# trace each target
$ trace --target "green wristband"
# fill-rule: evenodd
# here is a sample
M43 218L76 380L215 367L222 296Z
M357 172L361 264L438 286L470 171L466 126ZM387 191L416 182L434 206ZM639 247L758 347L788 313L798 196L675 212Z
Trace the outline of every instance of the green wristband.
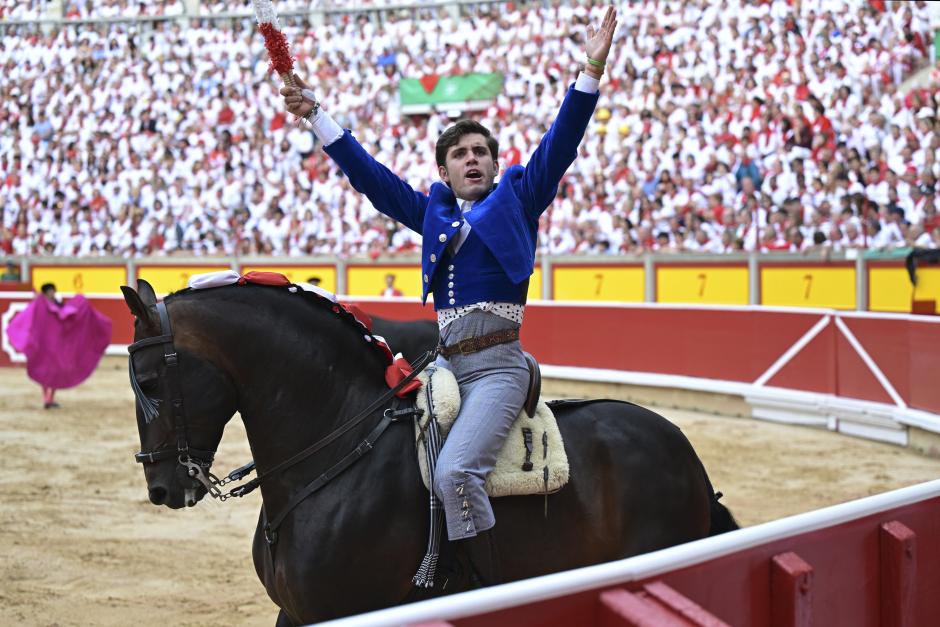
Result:
M587 62L591 65L602 68L605 67L606 63L587 57Z

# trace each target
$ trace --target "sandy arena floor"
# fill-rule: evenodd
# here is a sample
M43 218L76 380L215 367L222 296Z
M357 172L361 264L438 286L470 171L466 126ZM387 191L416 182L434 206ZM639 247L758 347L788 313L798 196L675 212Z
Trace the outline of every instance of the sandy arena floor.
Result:
M249 550L261 500L257 492L244 499L221 504L205 500L195 508L177 512L149 504L142 470L132 457L138 446L132 395L127 381L126 358L106 358L91 379L76 389L59 392L60 410L42 410L39 386L28 380L24 369L0 369L0 547L0 625L153 625L196 626L273 625L277 612L255 575ZM713 482L741 523L750 525L940 477L940 462L893 446L858 440L822 431L671 410L663 412L685 430L704 461ZM215 469L226 472L251 458L240 421L232 421L220 447Z

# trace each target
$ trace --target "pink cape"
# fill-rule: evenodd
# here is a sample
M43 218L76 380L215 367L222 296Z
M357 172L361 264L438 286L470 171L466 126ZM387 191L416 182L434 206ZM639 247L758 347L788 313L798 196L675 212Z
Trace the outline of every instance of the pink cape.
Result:
M83 296L79 294L60 307L39 294L20 315L16 315L7 327L7 334L12 346L27 356L27 374L33 380L45 386L61 389L77 386L91 375L111 340L111 320L95 310Z

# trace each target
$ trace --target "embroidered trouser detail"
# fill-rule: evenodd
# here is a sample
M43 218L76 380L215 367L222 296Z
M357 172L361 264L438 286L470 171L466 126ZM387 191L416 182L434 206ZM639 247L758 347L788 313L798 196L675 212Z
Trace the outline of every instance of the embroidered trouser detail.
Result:
M439 358L438 365L453 370L460 388L461 409L442 449L434 475L434 490L443 503L449 539L454 540L471 537L494 526L495 520L489 498L485 491L485 478L495 465L496 458L524 402L529 374L519 341L496 346L468 355L454 355L448 360ZM483 311L470 313L444 328L445 342L459 341L462 337L476 336L516 325L512 322Z
M471 537L476 535L476 531L471 513L471 508L469 499L466 495L465 482L457 482L454 489L460 508L460 519L459 523L463 534Z

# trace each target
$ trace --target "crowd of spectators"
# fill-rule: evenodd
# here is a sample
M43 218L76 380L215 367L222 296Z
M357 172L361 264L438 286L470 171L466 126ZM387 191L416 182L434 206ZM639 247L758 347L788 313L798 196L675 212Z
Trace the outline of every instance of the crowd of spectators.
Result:
M36 20L44 18L56 18L89 20L137 16L181 16L188 13L183 0L0 0L0 20ZM325 9L363 7L380 7L396 4L420 4L429 0L410 0L406 3L399 0L277 0L276 9L283 13L301 12L319 8ZM248 13L252 11L252 0L200 0L195 6L199 14L208 15Z
M930 26L926 2L649 0L619 6L620 28L602 83L600 101L577 158L540 223L540 251L551 254L616 254L645 252L815 251L940 245L936 198L940 164L940 82L936 69L927 88L899 91L901 81L929 62ZM376 255L414 252L420 238L377 213L318 148L314 136L285 115L260 37L248 17L236 20L167 20L11 30L0 41L0 254L62 256L175 254ZM438 136L453 120L448 114L403 115L398 99L399 78L500 71L505 77L503 92L487 109L472 114L497 133L501 168L525 161L551 122L582 61L580 40L595 9L565 1L534 5L501 4L471 9L457 22L445 8L385 12L380 23L363 15L335 15L317 26L304 19L283 19L299 72L313 85L326 108L383 162L419 190L437 179L433 147ZM64 0L65 10L102 17L137 5L142 15L159 3L167 14L182 3ZM244 10L248 2L206 2L206 11Z

